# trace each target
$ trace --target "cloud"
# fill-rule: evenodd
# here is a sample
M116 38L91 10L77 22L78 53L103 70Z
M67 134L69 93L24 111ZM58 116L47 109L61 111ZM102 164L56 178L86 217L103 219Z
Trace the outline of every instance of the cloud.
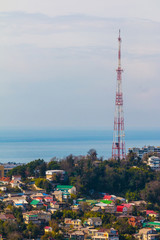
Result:
M135 18L110 18L80 14L53 17L38 13L14 12L0 13L1 22L0 20L0 49L1 53L0 58L1 83L0 94L1 103L0 110L2 115L1 120L1 124L7 126L40 126L62 127L66 126L83 127L88 127L92 128L97 127L112 128L113 124L116 81L117 55L118 46L117 37L119 28L121 28L122 40L122 65L124 69L123 78L123 86L125 102L124 107L125 117L127 121L127 126L144 126L143 118L145 117L145 126L150 126L151 122L147 115L150 114L156 116L156 120L153 120L155 127L159 127L159 121L160 115L158 112L160 98L159 94L160 86L159 76L160 72L159 67L160 53L159 40L160 36L159 29L159 23L157 22ZM140 120L137 123L137 112Z
M15 0L12 3L10 0L6 0L1 3L1 11L4 12L24 11L28 13L32 13L34 14L41 13L52 17L65 15L78 14L93 15L93 16L113 18L124 18L122 17L128 18L130 17L148 19L158 21L160 21L159 11L160 5L159 0L140 0L142 1L136 0L123 0L119 1L115 0L110 1L102 0L96 1L98 0L80 0L82 1L76 0L44 0Z

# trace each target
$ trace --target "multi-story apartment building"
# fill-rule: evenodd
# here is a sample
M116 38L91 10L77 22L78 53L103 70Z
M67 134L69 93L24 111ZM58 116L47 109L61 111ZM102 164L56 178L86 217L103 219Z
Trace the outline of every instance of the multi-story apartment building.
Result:
M142 158L144 154L147 154L153 152L151 153L156 153L160 154L160 146L157 147L153 146L145 146L141 148L132 147L134 148L129 148L128 151L129 153L132 152L136 153L138 157Z
M10 163L1 164L0 167L0 177L6 177L8 172L14 168L20 165L22 164L20 164L9 162Z
M155 156L152 156L148 158L148 163L147 163L151 168L153 170L160 170L160 158Z

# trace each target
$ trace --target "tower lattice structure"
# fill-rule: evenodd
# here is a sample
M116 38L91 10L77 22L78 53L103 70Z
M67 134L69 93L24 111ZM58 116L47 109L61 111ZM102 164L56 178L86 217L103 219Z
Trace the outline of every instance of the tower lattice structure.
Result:
M118 67L116 71L117 73L117 83L116 92L115 107L114 126L113 142L112 147L112 158L119 159L125 159L126 154L125 149L125 142L124 123L123 104L122 82L122 74L123 70L121 67L121 40L120 31L119 29L119 34L118 41L119 45L118 56Z

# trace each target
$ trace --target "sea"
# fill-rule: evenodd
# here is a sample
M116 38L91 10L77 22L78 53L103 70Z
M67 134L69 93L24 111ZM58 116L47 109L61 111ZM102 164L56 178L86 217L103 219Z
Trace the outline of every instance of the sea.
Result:
M20 163L27 163L34 160L39 159L44 159L45 161L49 161L53 158L61 159L71 154L75 156L86 155L89 150L93 148L97 151L98 157L103 157L104 160L110 158L112 153L112 149L113 131L109 130L48 130L35 130L0 130L0 162L3 163L13 162ZM125 137L126 145L126 152L128 152L128 148L137 147L150 146L160 146L160 130L128 130Z

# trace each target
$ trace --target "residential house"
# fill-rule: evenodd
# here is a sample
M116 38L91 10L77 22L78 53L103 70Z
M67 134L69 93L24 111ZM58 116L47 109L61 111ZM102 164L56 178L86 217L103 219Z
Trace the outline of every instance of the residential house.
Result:
M37 192L30 195L30 198L33 199L37 199L37 197L41 197L42 199L47 196L49 195L45 193L41 191L42 192Z
M134 237L139 240L157 240L159 239L159 235L156 230L149 228L143 228L139 230L138 234L135 234Z
M46 223L44 222L49 222L51 219L51 213L43 211L33 210L35 211L31 211L24 213L23 214L23 218L26 224L27 224L32 221L33 223L37 224Z
M104 195L103 199L105 200L114 201L116 200L116 196L115 195L111 195L105 194L107 195Z
M146 210L146 213L147 217L150 217L155 219L156 221L158 219L159 215L158 213L152 210Z
M100 217L90 217L92 218L87 218L89 219L85 220L84 224L90 226L98 227L102 225L102 221Z
M1 185L0 190L5 192L7 189L7 187L6 186L2 186Z
M90 210L93 212L102 212L101 207L99 206L95 206Z
M119 240L119 238L118 231L112 228L110 229L100 229L96 231L94 231L94 233L92 237L93 240Z
M50 203L50 207L55 209L59 210L60 207L57 201L51 201Z
M80 219L76 219L66 218L64 220L65 225L69 226L72 225L75 227L79 227L82 226L82 223Z
M53 200L53 196L46 196L45 198L44 196L44 201L48 203L51 203Z
M142 223L139 221L137 217L132 216L132 218L131 216L128 220L129 225L133 226L134 227L142 227Z
M105 212L108 213L115 213L116 211L116 206L113 204L107 204L107 206L105 208Z
M82 223L80 219L74 219L72 220L72 224L74 227L78 227L82 226Z
M74 186L68 185L57 185L56 190L57 191L61 191L64 199L68 199L66 198L70 197L71 194L76 194L76 188Z
M144 206L144 208L147 204L147 202L143 200L138 200L140 201L132 201L132 204L137 207L139 207Z
M62 191L54 191L54 196L57 201L62 202L63 200L63 195Z
M122 203L121 205L127 208L127 212L128 214L132 214L134 204L130 203Z
M72 219L70 218L65 218L64 221L65 225L69 225L68 226L72 225Z
M156 221L152 222L145 222L143 223L143 227L155 228L157 231L160 231L160 221Z
M36 197L32 200L37 200L42 203L43 203L43 197Z
M147 202L142 200L138 200L140 201L134 201L130 202L134 205L132 206L136 206L137 210L141 211L146 209Z
M116 208L115 204L108 200L102 200L101 202L96 204L96 206L102 208L100 209L105 210L106 213L115 213L116 212ZM103 201L105 202L102 202Z
M29 202L25 201L29 198L25 195L20 196L16 195L18 196L9 196L8 198L4 198L3 201L6 202L12 202L13 204L20 203L26 203L26 204Z
M120 205L118 205L117 208L117 213L127 214L127 209L128 211L127 207Z
M53 213L60 209L60 207L58 203L56 201L52 201L50 204L49 211Z
M10 178L8 177L0 177L0 183L4 185L8 185L10 182Z
M70 239L75 240L84 240L84 233L81 231L74 231L76 232L72 232L70 235Z
M28 202L24 199L20 199L22 198L14 200L14 206L17 207L21 207L23 211L24 209L25 211L27 204L28 206Z
M12 188L19 187L20 182L16 180L11 180L10 183Z
M23 217L25 224L29 224L31 222L35 224L41 224L41 222L38 218L38 214L32 213L33 212L28 212L24 214L23 213Z
M95 206L99 207L103 210L105 210L108 204L101 202L100 202L95 205Z
M17 176L13 175L12 178L12 180L19 181L21 181L21 176L19 175L15 175Z
M137 216L136 218L138 219L136 220L142 224L144 223L146 219L142 216Z
M71 206L71 209L74 211L79 211L81 208L80 204L75 204Z
M59 178L60 181L64 181L66 174L67 173L63 170L47 170L46 173L46 179L50 180L50 181L54 180L54 176L56 177L60 177Z
M52 227L48 226L47 225L44 229L45 233L52 232Z
M49 212L42 211L38 211L38 217L41 221L42 222L49 222L51 219L51 213Z
M37 208L41 208L43 205L43 203L38 200L32 200L30 204L33 206L31 207Z
M152 156L148 158L148 161L147 165L151 167L152 170L160 170L160 158L156 156Z
M8 221L15 222L16 220L16 219L13 214L9 214L1 213L0 216L0 220L4 221Z
M88 234L90 237L91 239L91 237L96 235L96 233L98 230L94 228L88 228Z

